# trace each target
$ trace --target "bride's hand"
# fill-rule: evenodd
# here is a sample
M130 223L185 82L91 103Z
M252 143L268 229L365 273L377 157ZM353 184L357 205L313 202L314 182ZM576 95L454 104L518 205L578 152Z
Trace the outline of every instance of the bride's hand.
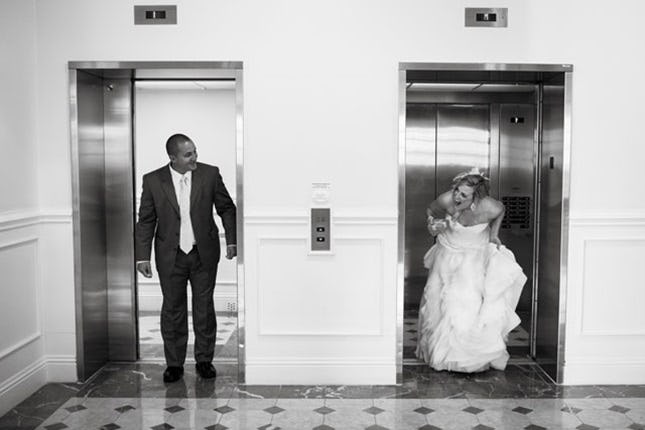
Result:
M445 220L429 220L427 226L428 230L433 237L446 230L447 226Z
M502 245L502 243L500 239L496 236L491 236L490 238L490 242L496 245L497 249L499 250Z

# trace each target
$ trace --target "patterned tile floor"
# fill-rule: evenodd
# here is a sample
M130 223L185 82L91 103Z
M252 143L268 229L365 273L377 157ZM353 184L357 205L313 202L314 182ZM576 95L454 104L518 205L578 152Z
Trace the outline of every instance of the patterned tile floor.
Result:
M147 312L139 312L140 354L142 360L160 361L164 361L163 342L160 329L160 317L158 312ZM217 312L217 333L215 353L215 361L221 360L228 361L237 359L237 314L229 312ZM192 315L190 312L188 316L189 335L187 351L187 360L192 363L194 355L194 335L192 321Z
M218 379L206 381L196 377L193 366L186 366L186 374L180 382L165 385L161 380L164 365L151 363L108 364L87 384L50 384L0 419L0 429L107 429L198 429L215 430L238 429L278 430L387 429L524 429L529 430L552 429L645 429L645 385L601 386L554 386L537 366L511 365L504 372L490 371L479 374L455 374L434 371L424 366L405 366L402 384L389 386L250 386L236 383L236 365L218 365Z

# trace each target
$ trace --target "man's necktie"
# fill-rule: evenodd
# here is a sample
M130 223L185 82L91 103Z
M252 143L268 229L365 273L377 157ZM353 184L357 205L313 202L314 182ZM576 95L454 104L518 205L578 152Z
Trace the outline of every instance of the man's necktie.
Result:
M179 200L181 224L180 229L180 249L187 254L191 251L194 243L194 234L190 217L190 195L189 180L187 176L182 176L180 180L180 185Z

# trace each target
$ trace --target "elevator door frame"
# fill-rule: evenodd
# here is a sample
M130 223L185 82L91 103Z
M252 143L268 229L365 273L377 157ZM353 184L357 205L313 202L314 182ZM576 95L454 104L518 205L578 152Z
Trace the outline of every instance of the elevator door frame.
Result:
M403 350L405 274L405 201L406 191L405 187L406 171L406 120L408 71L416 71L445 73L474 72L530 72L534 73L547 72L563 73L564 77L562 166L562 202L561 206L560 239L559 303L557 327L558 335L556 373L555 382L559 384L563 382L567 279L567 266L569 223L570 173L572 75L573 67L567 64L522 64L500 63L399 63L399 125L398 214L397 309L396 355L397 371L397 383L403 383ZM536 207L535 216L539 218L539 207L540 195L535 195ZM534 271L538 272L538 266L534 266ZM537 165L535 170L539 170L541 166ZM536 313L532 318L538 318Z
M84 291L83 274L81 216L81 168L80 137L79 108L77 86L79 76L84 73L102 77L107 75L119 79L130 79L131 84L129 137L130 161L134 155L134 102L133 97L134 81L138 79L181 80L197 80L220 79L234 80L235 85L236 171L237 241L236 273L237 277L238 345L238 382L243 383L245 379L245 363L244 244L243 213L244 215L243 173L243 63L236 61L231 62L209 61L185 62L165 61L161 62L133 61L122 62L109 61L105 62L68 62L70 117L70 133L72 172L72 194L74 249L74 277L75 287L77 370L79 380L85 380L92 376L86 369L84 319L88 317L83 306L84 300L91 292ZM126 320L134 334L133 341L131 335L125 348L128 356L138 358L137 312L134 261L132 261L131 274L133 282L130 294L124 294L119 298L129 301L130 311ZM111 319L108 311L105 325L109 323ZM106 143L104 135L103 145L105 149ZM134 210L134 189L132 206ZM104 118L103 127L106 123Z

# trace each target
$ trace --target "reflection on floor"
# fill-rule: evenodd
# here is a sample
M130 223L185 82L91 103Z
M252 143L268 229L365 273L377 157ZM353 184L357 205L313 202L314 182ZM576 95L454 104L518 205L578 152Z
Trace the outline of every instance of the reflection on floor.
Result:
M416 359L415 351L417 344L417 339L418 311L414 310L406 310L404 314L403 345L403 357L410 365L412 361L422 362ZM507 341L507 349L512 359L521 360L528 358L529 348L529 335L526 329L520 325L512 330Z
M553 385L536 366L510 365L505 372L489 371L479 374L455 374L433 371L423 366L405 366L402 385L390 386L261 386L241 385L236 382L237 366L219 364L217 380L202 380L195 375L194 366L186 366L186 374L180 382L165 385L160 379L164 366L155 362L125 365L108 365L88 384L50 384L0 419L0 428L5 429L166 429L248 430L309 429L321 430L346 429L386 430L391 429L524 429L529 430L552 429L645 429L645 386L579 386L563 387Z
M149 312L139 311L140 352L141 359L155 361L164 360L163 343L160 330L160 317L158 312ZM230 312L217 312L217 334L214 361L229 361L237 359L237 346L238 342L237 329L237 314ZM194 336L192 320L192 316L190 312L188 316L189 336L186 358L188 362L194 362Z

